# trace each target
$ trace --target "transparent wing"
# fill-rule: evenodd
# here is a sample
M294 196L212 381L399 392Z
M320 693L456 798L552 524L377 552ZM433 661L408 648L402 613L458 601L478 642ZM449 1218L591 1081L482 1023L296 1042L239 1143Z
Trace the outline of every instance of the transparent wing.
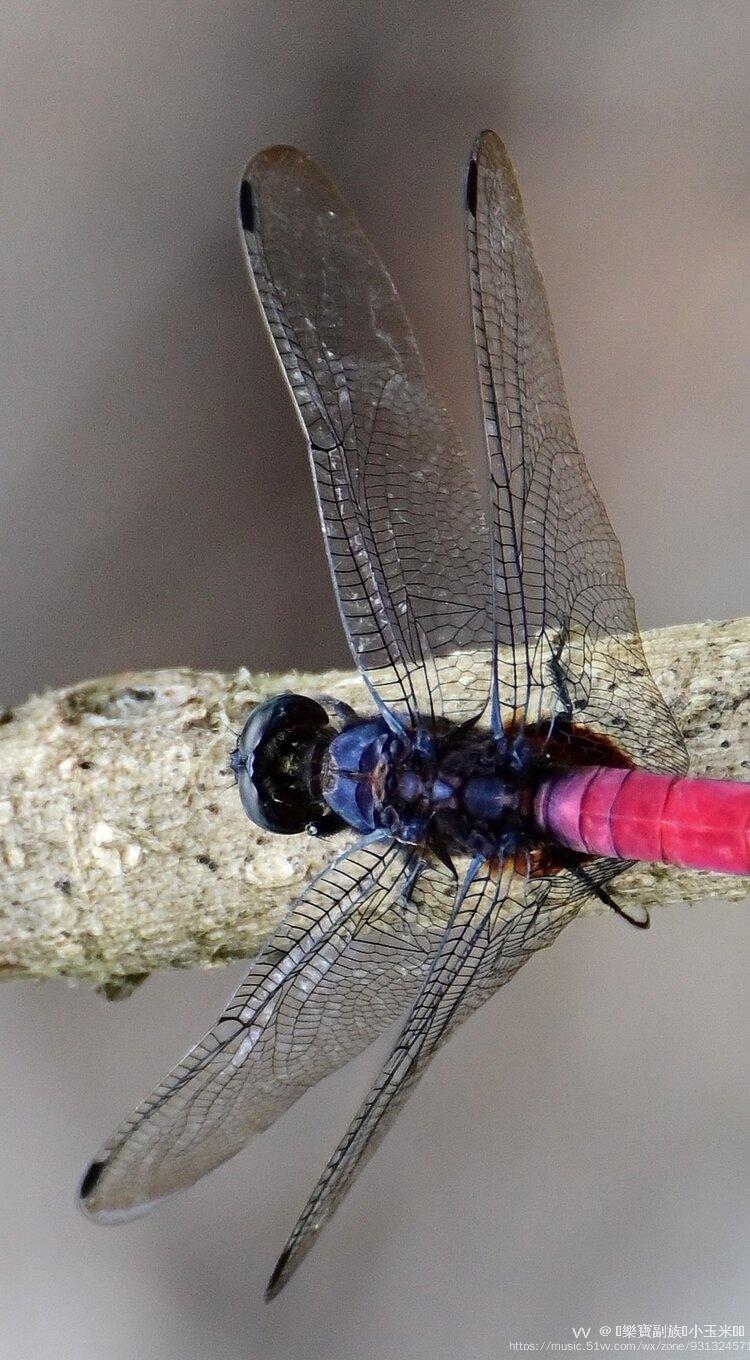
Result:
M412 1009L386 1063L328 1163L291 1234L269 1282L268 1298L278 1293L313 1244L317 1233L333 1212L353 1180L378 1145L426 1064L454 1027L514 975L535 950L550 945L564 925L579 912L583 892L568 874L536 879L518 873L510 863L501 872L485 863L457 898Z
M146 1211L156 1200L190 1184L241 1149L252 1134L267 1127L310 1086L357 1054L407 1007L420 985L451 905L450 874L430 868L423 869L421 907L406 902L416 867L422 867L416 851L380 841L360 844L339 857L314 881L255 961L247 977L216 1024L117 1131L91 1165L81 1185L82 1208L100 1221L117 1221Z
M489 698L492 660L490 543L473 474L450 418L427 383L417 346L389 275L335 187L311 159L291 148L277 147L261 152L249 162L241 187L241 219L252 279L307 437L328 556L342 617L356 663L379 703L403 717L442 716L460 721L480 713Z
M516 177L503 143L493 132L483 132L475 144L467 180L467 216L473 319L492 486L496 624L498 640L498 718L504 724L541 722L563 709L587 726L608 736L643 767L684 770L688 760L679 732L647 669L619 545L578 449L569 414L546 294L534 256Z

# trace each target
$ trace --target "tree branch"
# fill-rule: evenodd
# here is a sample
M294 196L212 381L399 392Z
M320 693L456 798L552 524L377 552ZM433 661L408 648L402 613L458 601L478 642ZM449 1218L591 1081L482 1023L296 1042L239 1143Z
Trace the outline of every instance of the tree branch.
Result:
M311 877L331 858L331 842L272 836L254 828L243 813L226 765L234 728L241 726L252 703L282 689L335 694L365 711L364 688L352 674L252 676L244 669L231 676L184 669L123 674L44 694L0 716L0 977L86 977L112 994L123 994L136 981L158 968L214 965L255 954ZM750 619L674 627L647 633L644 638L648 662L686 737L695 772L748 779ZM750 880L641 864L618 879L618 900L649 905L711 898L738 899L750 891Z

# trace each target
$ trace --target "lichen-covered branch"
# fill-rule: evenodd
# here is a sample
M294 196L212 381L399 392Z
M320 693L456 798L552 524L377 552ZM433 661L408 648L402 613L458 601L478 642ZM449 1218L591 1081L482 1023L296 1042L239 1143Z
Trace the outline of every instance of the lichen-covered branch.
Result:
M241 809L226 761L234 736L253 702L281 689L333 693L364 709L363 688L352 674L253 676L243 669L232 676L184 669L124 674L41 695L0 718L0 977L83 977L114 992L155 969L224 963L256 952L302 888L332 855L332 845L306 837L273 837L252 826ZM672 627L644 635L648 662L686 737L695 772L750 779L750 620ZM682 900L741 897L750 891L750 881L641 865L618 880L619 900L654 905Z

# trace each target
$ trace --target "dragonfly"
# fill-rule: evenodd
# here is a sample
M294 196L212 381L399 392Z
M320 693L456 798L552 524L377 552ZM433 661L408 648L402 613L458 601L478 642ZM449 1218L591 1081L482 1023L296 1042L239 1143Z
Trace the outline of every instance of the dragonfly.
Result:
M749 872L750 784L688 777L686 745L647 667L619 545L577 445L569 414L550 314L513 168L501 139L484 131L474 143L466 180L465 205L472 313L486 445L486 486L481 489L450 417L432 387L392 280L342 196L312 158L288 146L263 150L250 161L241 182L238 214L251 280L307 445L330 569L342 623L363 684L361 713L327 695L278 694L252 708L229 762L251 821L273 834L330 836L337 853L292 907L214 1026L121 1126L89 1166L80 1185L80 1204L95 1221L115 1222L141 1214L236 1154L314 1084L350 1059L399 1018L403 1022L390 1054L319 1178L270 1277L269 1298L285 1284L378 1144L433 1055L456 1027L572 921L592 895L642 928L649 913L621 908L609 888L634 858Z

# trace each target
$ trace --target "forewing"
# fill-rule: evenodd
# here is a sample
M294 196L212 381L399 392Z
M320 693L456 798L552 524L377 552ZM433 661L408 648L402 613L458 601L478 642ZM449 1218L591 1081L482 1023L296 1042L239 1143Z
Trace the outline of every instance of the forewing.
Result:
M427 383L417 345L390 278L339 192L311 159L290 147L274 147L251 159L241 185L241 220L252 279L307 438L330 566L343 620L355 660L378 701L401 716L443 716L459 721L481 712L489 697L492 653L490 544L474 476L450 418Z
M385 1065L324 1170L283 1251L269 1283L269 1298L280 1290L314 1243L315 1237L383 1137L426 1064L454 1027L518 971L535 950L551 944L565 924L578 913L583 895L580 886L566 874L549 878L530 879L508 864L500 871L485 864L457 899L411 1011ZM419 900L421 882L414 894Z
M251 1135L267 1127L308 1088L356 1054L407 1008L420 985L440 931L424 913L402 911L398 905L412 878L418 852L377 840L346 851L313 882L251 967L250 972L217 1023L118 1130L90 1166L81 1187L82 1206L101 1221L114 1221L146 1211L156 1200L190 1184L241 1149ZM446 907L435 892L432 903L445 920Z
M648 671L625 578L620 547L578 449L569 414L545 289L534 256L517 181L505 148L495 133L483 132L476 141L467 182L467 213L473 317L492 489L499 716L503 723L547 721L562 708L583 724L610 737L640 766L684 770L688 762L680 734Z

